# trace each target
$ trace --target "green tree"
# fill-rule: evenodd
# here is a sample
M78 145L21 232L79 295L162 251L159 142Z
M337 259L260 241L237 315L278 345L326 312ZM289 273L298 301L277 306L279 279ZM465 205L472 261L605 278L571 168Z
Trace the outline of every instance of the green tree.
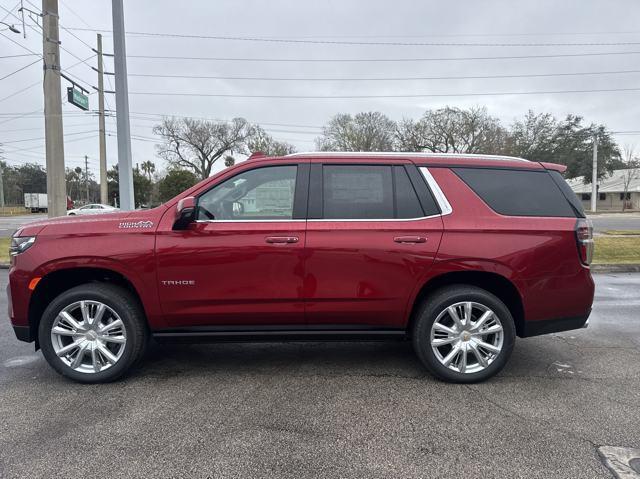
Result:
M152 187L152 181L144 175L136 165L133 169L134 204L137 207L147 204ZM108 195L110 203L114 205L114 200L118 205L120 204L119 193L119 178L118 165L115 165L107 171L108 189Z
M159 194L161 202L165 202L176 196L197 183L199 178L191 172L187 170L172 169L167 174L159 183Z
M510 155L522 157L534 161L559 163L567 166L566 178L571 178L581 176L585 177L585 181L590 181L592 165L593 139L595 134L598 144L598 178L615 169L621 168L623 163L621 159L620 149L605 126L595 124L583 125L583 118L576 115L568 115L563 121L559 121L550 114L539 114L529 111L523 120L517 121L511 126L506 143L505 152Z
M150 206L153 201L153 183L152 176L154 172L155 174L156 169L155 164L149 160L142 162L140 167L142 171L146 174L149 180L150 187L149 190L149 195L148 200Z

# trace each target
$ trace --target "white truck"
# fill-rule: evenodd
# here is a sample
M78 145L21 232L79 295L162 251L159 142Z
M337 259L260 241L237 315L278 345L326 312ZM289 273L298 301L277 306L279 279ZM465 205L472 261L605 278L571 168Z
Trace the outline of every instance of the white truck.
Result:
M43 212L47 212L48 207L47 202L47 194L35 193L24 193L24 202L25 208L30 209L31 213Z

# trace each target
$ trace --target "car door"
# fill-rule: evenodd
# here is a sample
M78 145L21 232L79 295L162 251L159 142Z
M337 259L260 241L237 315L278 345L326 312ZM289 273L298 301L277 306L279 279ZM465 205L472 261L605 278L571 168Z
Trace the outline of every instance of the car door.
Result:
M309 213L307 225L307 253L305 287L306 313L309 327L345 329L388 328L402 327L408 314L409 302L434 261L441 239L443 226L439 209L419 171L411 162L399 161L378 162L372 164L312 163L311 170Z
M174 231L163 222L157 234L158 289L166 323L171 327L207 327L232 328L250 325L254 327L267 326L304 327L304 307L302 293L304 270L305 218L309 170L307 162L286 163L282 161L276 164L258 165L234 170L233 175L224 179L197 197L197 219L184 231Z

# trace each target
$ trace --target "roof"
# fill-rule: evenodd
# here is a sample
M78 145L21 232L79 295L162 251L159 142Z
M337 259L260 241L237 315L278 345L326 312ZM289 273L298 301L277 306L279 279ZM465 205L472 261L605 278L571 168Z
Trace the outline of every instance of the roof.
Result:
M496 160L515 161L528 162L529 160L517 157L498 155L475 154L453 153L436 153L414 152L358 152L322 151L317 152L303 152L286 155L286 157L295 157L299 158L312 157L344 157L367 158L375 157L392 158L450 158L455 159L459 158Z
M633 170L625 169L619 169L604 177L598 181L598 192L603 193L624 193L624 176ZM585 184L583 180L584 177L578 177L576 178L568 179L567 182L575 193L591 193L592 186L590 182ZM630 192L640 192L640 169L636 169L627 191Z

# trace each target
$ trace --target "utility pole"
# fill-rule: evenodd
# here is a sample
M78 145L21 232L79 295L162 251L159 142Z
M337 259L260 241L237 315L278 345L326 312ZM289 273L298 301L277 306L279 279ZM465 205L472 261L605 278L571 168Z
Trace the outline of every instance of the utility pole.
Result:
M89 187L88 168L88 157L89 156L85 155L85 182L86 194L87 204L90 203L89 192Z
M119 186L120 198L120 208L126 211L135 209L134 199L130 127L128 97L128 89L124 21L123 0L112 0L113 33L114 43L115 84L118 150Z
M1 163L0 166L0 207L4 213L5 204L4 197L4 190L3 171Z
M43 60L44 78L43 82L44 96L45 131L48 217L54 217L66 215L66 190L61 97L59 41L58 0L42 0Z
M596 213L597 205L597 197L598 193L597 182L597 151L598 147L597 136L595 133L593 136L593 150L592 173L592 182L591 205L591 211Z
M102 46L102 35L98 32L97 37L98 76L99 117L99 142L100 182L100 203L108 205L107 167L106 156L105 121L105 114L104 107L105 103L104 94L104 77Z

